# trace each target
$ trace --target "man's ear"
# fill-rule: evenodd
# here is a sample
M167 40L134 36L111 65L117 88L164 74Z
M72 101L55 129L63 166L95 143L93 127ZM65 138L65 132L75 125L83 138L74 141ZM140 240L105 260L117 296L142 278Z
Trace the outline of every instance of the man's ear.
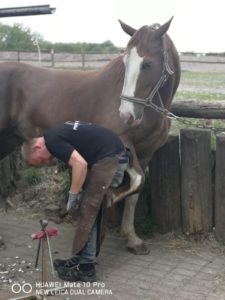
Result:
M36 143L38 144L33 145L33 150L40 150L42 148L40 144Z

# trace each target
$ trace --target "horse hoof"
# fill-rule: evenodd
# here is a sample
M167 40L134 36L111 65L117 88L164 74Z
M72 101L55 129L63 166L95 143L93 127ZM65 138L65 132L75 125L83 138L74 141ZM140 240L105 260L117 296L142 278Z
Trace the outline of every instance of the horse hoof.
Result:
M128 251L136 255L146 255L150 253L150 250L148 246L144 243L141 244L134 247L129 247L129 246L127 247Z

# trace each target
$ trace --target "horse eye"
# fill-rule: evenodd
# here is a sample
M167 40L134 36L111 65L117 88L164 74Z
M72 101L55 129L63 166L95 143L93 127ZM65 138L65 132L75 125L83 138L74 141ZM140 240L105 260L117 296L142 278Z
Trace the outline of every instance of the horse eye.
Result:
M144 70L149 69L151 66L151 62L143 62L141 67L143 71Z

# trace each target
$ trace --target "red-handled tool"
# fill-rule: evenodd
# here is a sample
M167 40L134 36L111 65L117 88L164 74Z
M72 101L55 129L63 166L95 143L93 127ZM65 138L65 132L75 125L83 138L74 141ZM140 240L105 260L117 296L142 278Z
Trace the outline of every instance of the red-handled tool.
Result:
M44 231L46 231L48 235L48 237L56 236L58 233L58 232L57 228L53 228L53 227L52 228L48 228ZM45 237L45 233L43 231L39 231L36 233L31 235L31 236L33 240L37 239L41 239Z
M37 268L40 254L40 249L42 249L42 279L41 277L43 287L46 285L44 285L48 280L48 269L47 260L46 249L48 246L49 257L50 259L53 276L54 276L54 268L53 264L51 251L49 238L58 235L58 231L55 227L47 228L48 222L47 220L40 220L40 222L42 230L35 233L31 235L32 239L34 240L38 240L38 246L35 264L35 268ZM58 291L62 289L61 286L60 288L50 289L46 289L44 294L40 295L41 296L33 295L27 295L23 297L16 298L10 299L13 300L40 300L40 296L42 300L45 300L47 296L51 296L52 294L53 293Z
M48 280L48 271L47 264L46 249L46 245L47 247L51 265L52 273L54 277L54 269L50 244L49 238L57 235L59 233L58 232L57 228L51 227L52 228L47 228L48 222L47 220L40 220L40 225L41 223L42 230L35 233L31 236L33 240L39 240L39 241L36 258L35 263L35 268L37 268L40 254L40 250L42 247L42 281L45 282ZM46 244L47 241L47 246Z

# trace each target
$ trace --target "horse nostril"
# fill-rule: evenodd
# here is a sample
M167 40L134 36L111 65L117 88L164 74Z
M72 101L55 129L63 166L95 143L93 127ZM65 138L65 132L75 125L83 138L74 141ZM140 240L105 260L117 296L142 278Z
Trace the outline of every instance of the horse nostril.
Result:
M130 112L129 114L128 123L132 123L134 120L134 118L132 114Z
M120 112L120 117L124 122L125 123L130 123L131 122L133 118L131 114L129 113L125 113L121 111Z

